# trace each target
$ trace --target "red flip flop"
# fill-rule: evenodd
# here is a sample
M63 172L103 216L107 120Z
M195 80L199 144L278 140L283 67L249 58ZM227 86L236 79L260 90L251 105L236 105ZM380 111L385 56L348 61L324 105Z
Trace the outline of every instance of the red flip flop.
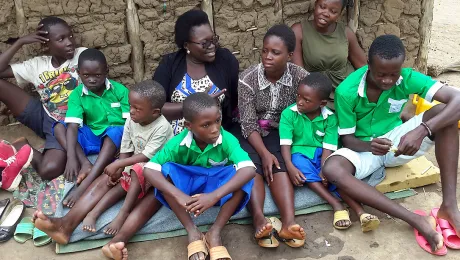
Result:
M439 209L440 208L433 208L431 211L430 215L435 218L437 223L441 229L444 240L445 243L448 248L458 250L460 249L460 239L456 234L455 230L450 224L447 220L439 218L437 216Z
M447 249L445 244L444 243L442 248L434 252L431 251L431 246L423 236L418 230L414 228L414 232L416 240L419 246L427 252L431 254L439 256L443 256L447 254ZM415 210L414 213L423 216L427 216L427 215L424 211L420 210ZM440 229L439 225L436 225L436 231L441 234L441 229Z

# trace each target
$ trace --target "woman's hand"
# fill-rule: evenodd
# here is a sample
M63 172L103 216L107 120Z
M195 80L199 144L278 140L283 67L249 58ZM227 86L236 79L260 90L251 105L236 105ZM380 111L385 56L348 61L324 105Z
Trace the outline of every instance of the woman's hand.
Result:
M273 165L278 169L280 169L280 166L278 161L276 157L271 153L267 151L261 158L262 160L262 164L264 175L266 181L268 186L270 186L270 183L273 182L273 170L272 172Z

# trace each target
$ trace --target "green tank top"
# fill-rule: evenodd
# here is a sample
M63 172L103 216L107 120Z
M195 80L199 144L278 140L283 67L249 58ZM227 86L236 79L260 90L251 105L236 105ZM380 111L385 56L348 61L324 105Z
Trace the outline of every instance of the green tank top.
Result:
M348 59L348 40L346 35L345 26L343 23L338 23L334 32L329 35L325 35L318 32L316 30L308 20L301 21L303 37L302 41L303 61L306 70L310 72L320 72L327 76L332 82L335 89L348 75L354 71L354 68ZM333 98L333 93L330 97Z

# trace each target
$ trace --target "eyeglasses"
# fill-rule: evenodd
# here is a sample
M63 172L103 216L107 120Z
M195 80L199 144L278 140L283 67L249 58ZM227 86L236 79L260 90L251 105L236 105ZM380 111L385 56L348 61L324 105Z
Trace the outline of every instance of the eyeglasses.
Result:
M212 39L213 40L207 40L203 42L198 42L188 41L191 43L199 44L204 48L202 49L206 49L210 47L212 45L210 44L217 45L220 38L218 35L214 35Z

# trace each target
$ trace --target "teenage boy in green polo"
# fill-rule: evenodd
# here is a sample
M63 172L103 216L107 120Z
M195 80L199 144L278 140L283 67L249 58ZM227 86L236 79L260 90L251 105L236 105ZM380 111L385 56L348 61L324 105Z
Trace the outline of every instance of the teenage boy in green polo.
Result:
M187 97L183 103L183 113L187 130L172 138L144 167L144 177L155 189L155 194L158 200L172 210L188 232L189 241L188 252L188 259L203 259L210 253L210 259L231 259L221 240L221 231L232 215L237 213L247 205L256 174L255 167L248 154L241 147L237 139L221 127L222 115L219 106L214 98L205 93L196 93ZM220 210L216 220L207 233L204 236L194 223L190 214L197 216L213 206L219 206Z
M81 53L78 62L78 72L82 82L72 93L69 98L68 109L65 120L67 125L66 138L61 145L66 148L67 156L67 163L64 175L76 176L79 166L88 159L84 156L80 156L76 153L77 145L77 140L86 155L93 154L98 154L98 158L87 175L87 176L78 175L77 180L78 187L69 194L63 202L65 206L72 207L78 199L89 186L103 171L106 166L111 163L120 147L125 119L129 116L128 89L120 83L107 79L108 67L106 59L104 55L101 51L94 49L87 49Z
M460 118L460 92L410 68L402 68L405 58L405 49L401 40L392 34L377 37L370 47L368 65L354 72L341 83L337 89L335 97L335 106L339 121L339 130L344 148L337 150L326 162L323 168L325 177L351 198L405 221L419 231L417 241L426 251L437 254L443 250L443 236L435 231L435 218L415 214L389 199L375 189L360 180L371 174L381 166L390 167L401 165L424 154L436 143L436 155L441 171L443 202L436 217L446 219L460 236L460 213L457 205L456 190L459 143L457 123ZM428 101L437 100L443 103L403 123L399 117L410 94L416 94ZM426 242L420 241L426 238Z

